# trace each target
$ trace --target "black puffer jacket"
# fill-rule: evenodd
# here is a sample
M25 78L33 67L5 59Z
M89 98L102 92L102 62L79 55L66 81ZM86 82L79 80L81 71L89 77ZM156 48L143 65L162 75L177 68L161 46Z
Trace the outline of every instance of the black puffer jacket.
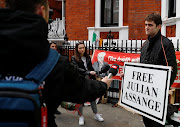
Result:
M14 11L7 9L0 9L0 18L1 16L0 25L0 44L1 42L0 51L0 56L1 60L0 65L0 74L9 75L13 75L17 76L24 77L39 63L46 58L49 52L49 44L47 40L48 27L44 19L37 15L29 13L18 11ZM54 113L57 109L59 102L56 100L63 101L69 101L79 103L83 103L87 101L93 101L97 98L101 96L106 92L107 88L107 84L103 82L94 80L90 80L86 79L82 76L74 65L69 62L68 58L61 55L57 63L51 72L45 80L45 84L43 92L43 96L48 108L48 126L54 126Z
M86 58L86 61L88 70L87 71L84 65L84 63L81 59L79 62L76 61L75 56L72 56L71 58L71 62L77 67L79 71L83 76L88 75L90 75L91 80L92 79L96 79L94 78L96 77L91 75L90 74L90 71L94 71L93 66L92 68L91 58L89 57Z
M68 58L61 55L58 62L51 73L49 75L46 79L45 82L46 82L45 87L45 93L44 95L46 99L47 97L47 101L52 101L52 99L57 98L59 98L64 101L67 101L79 103L83 103L86 101L93 101L98 97L99 97L106 93L105 92L107 88L107 87L106 83L100 81L94 80L89 80L85 78L79 72L78 68L76 68L73 64L69 62Z
M162 41L164 48L167 59L168 65L169 66L173 67L173 72L172 70L170 84L173 84L174 81L177 73L177 68L176 57L173 44L169 39L161 35L161 33L160 31L159 31L156 36L152 38L148 37L147 41L144 44L141 51L140 62L141 63L149 64L162 65L167 66L167 65L164 54L161 42L161 36L162 36Z
M0 25L0 44L1 42L0 51L0 56L1 60L0 65L0 74L4 74L13 75L24 77L40 62L46 58L49 52L49 43L47 40L48 27L44 19L37 15L30 13L18 11L14 11L7 9L0 9L0 18L1 16ZM79 72L75 66L69 62L68 58L61 55L56 65L53 70L48 76L45 80L46 84L45 85L44 94L43 94L47 104L49 106L55 105L56 101L58 98L65 101L70 101L74 102L81 103L88 101L92 101L106 93L107 88L107 84L103 82L94 80L88 80L81 76Z

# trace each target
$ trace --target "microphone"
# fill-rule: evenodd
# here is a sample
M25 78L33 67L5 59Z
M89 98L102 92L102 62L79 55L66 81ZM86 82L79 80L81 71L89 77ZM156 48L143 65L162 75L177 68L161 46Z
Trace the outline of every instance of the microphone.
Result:
M99 75L100 74L104 73L108 71L110 67L108 63L104 63L101 69L101 71L99 71Z
M110 69L109 72L108 78L112 78L111 77L116 75L117 74L119 69L119 65L117 64L113 64Z

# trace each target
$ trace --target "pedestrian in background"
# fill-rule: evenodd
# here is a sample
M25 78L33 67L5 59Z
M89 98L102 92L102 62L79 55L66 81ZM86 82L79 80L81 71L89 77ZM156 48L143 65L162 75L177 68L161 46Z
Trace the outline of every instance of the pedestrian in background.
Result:
M58 51L58 48L56 42L50 42L50 48L55 50Z

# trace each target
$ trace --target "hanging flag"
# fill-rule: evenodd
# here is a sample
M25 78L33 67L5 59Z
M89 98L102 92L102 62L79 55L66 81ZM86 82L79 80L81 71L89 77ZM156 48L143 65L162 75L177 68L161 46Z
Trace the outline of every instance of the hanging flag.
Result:
M99 40L99 47L102 47L103 39L101 37Z
M96 35L97 37L96 33L93 33L93 36L92 43L95 42L96 42Z

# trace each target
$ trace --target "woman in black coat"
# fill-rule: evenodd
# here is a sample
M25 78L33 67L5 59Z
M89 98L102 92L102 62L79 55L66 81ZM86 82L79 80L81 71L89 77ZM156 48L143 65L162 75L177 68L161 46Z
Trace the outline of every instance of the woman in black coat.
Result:
M92 66L91 59L89 55L87 54L87 50L83 42L80 42L76 44L75 50L75 54L76 55L72 56L71 61L78 69L81 75L85 76L86 78L95 79L96 72L94 70ZM89 102L91 103L91 107L93 111L94 114L95 112L95 117L93 118L101 122L105 120L101 117L101 115L97 113L97 110L96 101L92 101L94 102ZM82 111L83 107L82 105L80 106L78 112L79 110L78 115L80 116L79 119L79 125L84 125L84 117L82 115Z

